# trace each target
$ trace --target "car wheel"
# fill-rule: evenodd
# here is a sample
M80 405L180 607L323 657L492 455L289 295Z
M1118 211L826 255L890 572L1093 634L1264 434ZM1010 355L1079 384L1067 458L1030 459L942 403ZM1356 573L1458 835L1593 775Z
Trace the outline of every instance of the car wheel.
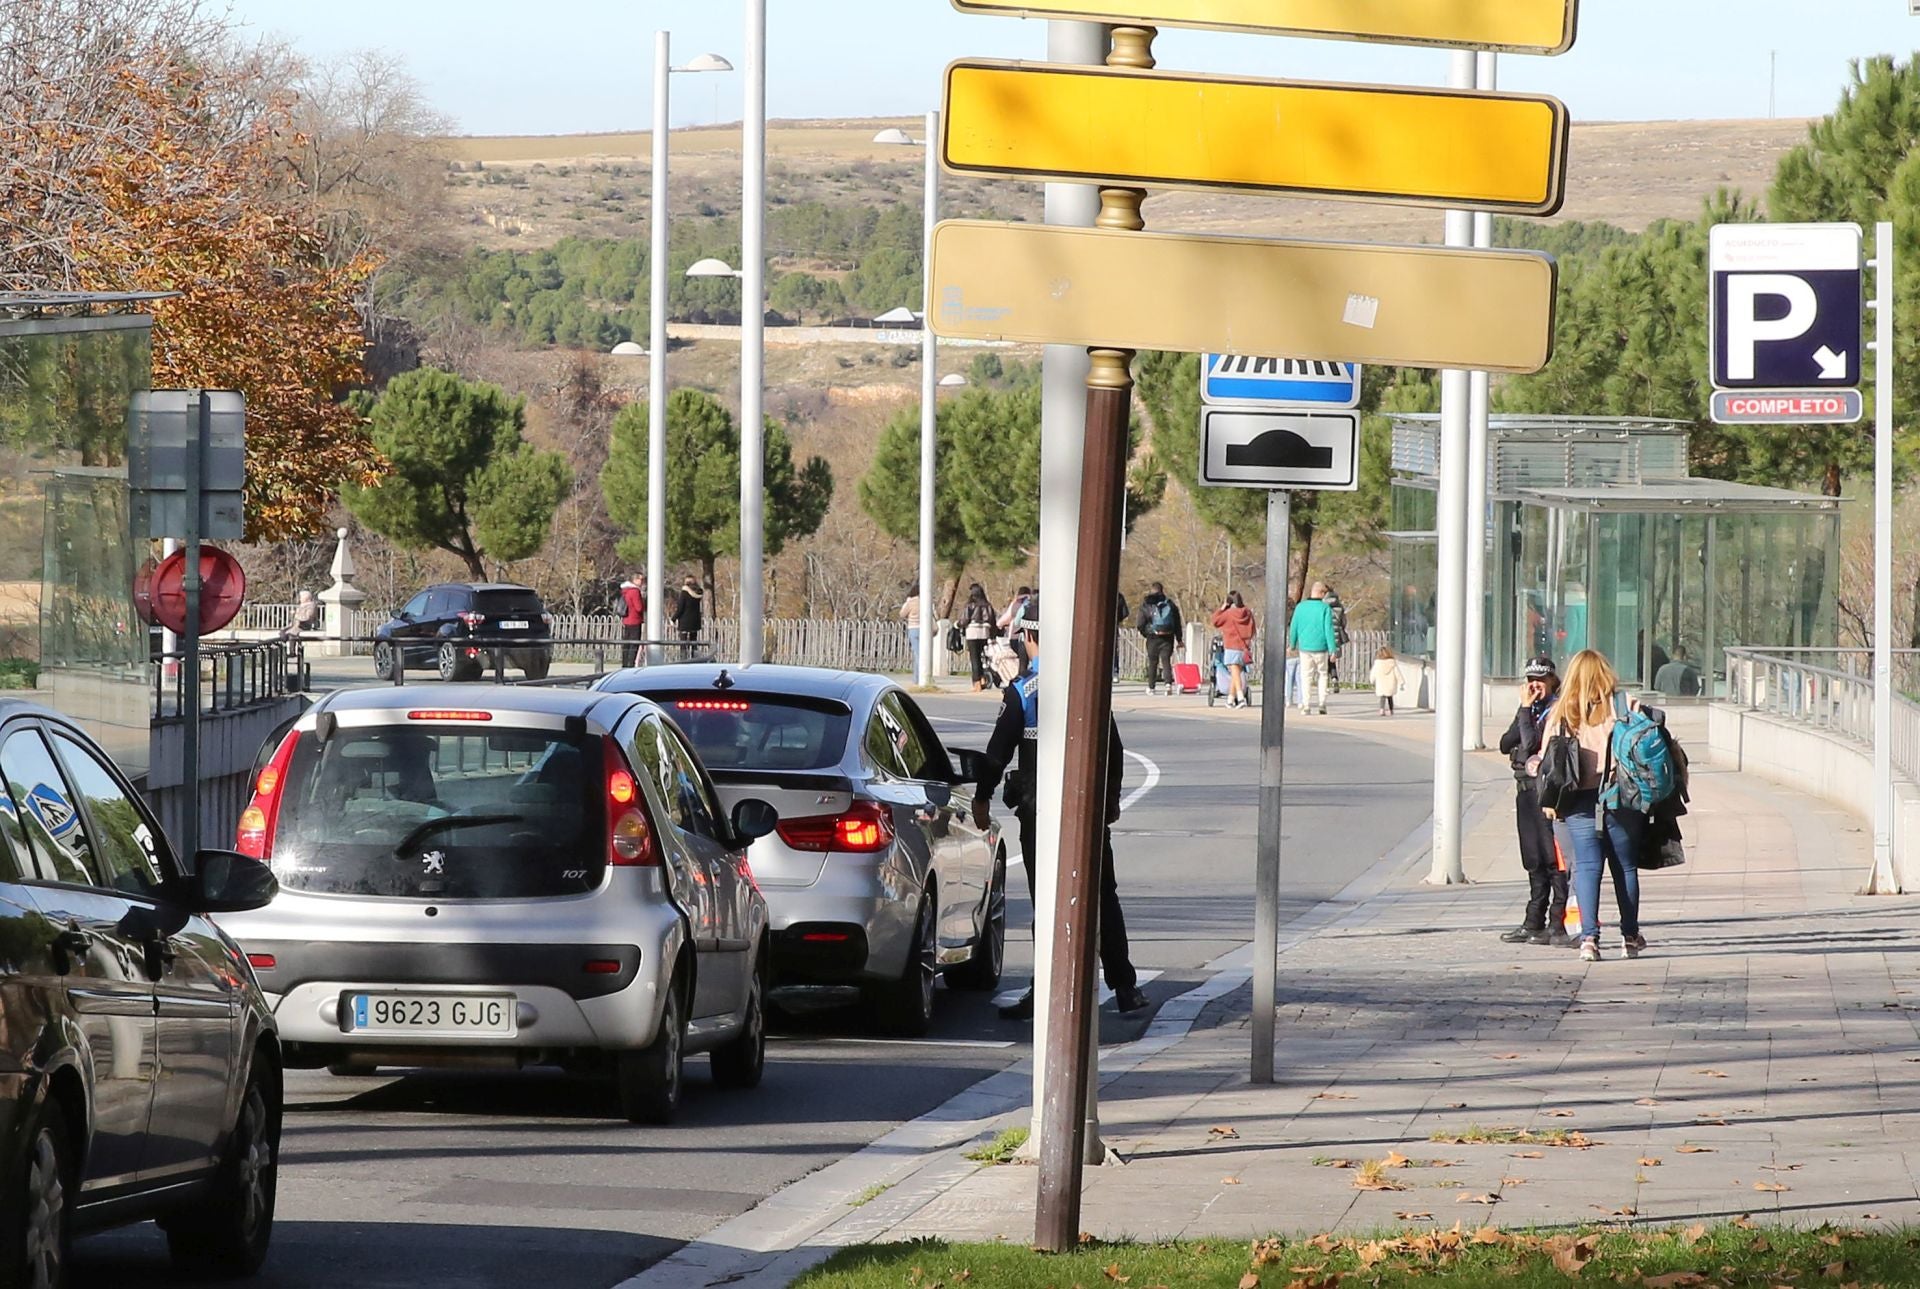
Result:
M227 1148L210 1188L189 1212L172 1217L164 1224L173 1261L182 1270L205 1275L249 1276L264 1263L271 1237L277 1190L277 1107L271 1104L267 1081L257 1069L249 1080Z
M391 646L385 642L375 643L373 651L373 667L376 675L384 679L390 679L392 674L394 652Z
M526 678L530 680L541 680L546 678L550 669L550 655L543 652L532 652L523 655L522 669Z
M623 1114L631 1123L659 1125L669 1124L676 1114L681 1092L686 1023L683 978L677 973L667 993L658 1031L651 1045L638 1051L618 1053L615 1066L615 1078Z
M463 651L452 641L443 641L439 646L437 654L437 671L441 680L451 682L471 679L479 673L478 664L462 657Z
M715 1085L728 1090L746 1090L760 1085L764 1070L766 1044L765 987L767 946L763 943L759 954L760 962L752 977L745 1005L744 1026L739 1035L713 1051L710 1059Z
M72 1145L61 1107L49 1098L32 1116L26 1136L27 1148L14 1176L0 1190L0 1283L21 1285L23 1289L59 1289L64 1285L71 1241Z
M924 1036L931 1027L934 1005L934 991L937 974L936 916L934 891L930 889L922 894L916 919L913 939L900 978L869 988L869 997L881 1026L888 1033L902 1037Z
M973 957L949 974L948 978L957 988L977 992L992 991L998 987L1003 971L1007 914L1006 880L1007 870L1005 848L1001 847L997 851L980 934L973 949Z

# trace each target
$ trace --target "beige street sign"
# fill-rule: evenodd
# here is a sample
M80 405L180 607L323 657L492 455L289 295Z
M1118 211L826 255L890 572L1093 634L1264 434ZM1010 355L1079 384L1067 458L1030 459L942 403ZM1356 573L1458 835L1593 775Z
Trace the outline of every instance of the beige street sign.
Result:
M936 226L933 243L933 330L943 338L1243 354L1287 354L1298 358L1525 373L1540 370L1551 355L1557 271L1552 258L1531 252L1281 241L950 220Z
M1256 80L1115 68L962 60L948 67L942 157L950 171L1025 179L1303 195L1544 215L1558 211L1563 198L1569 121L1565 106L1551 97L1378 86Z
M1560 54L1575 43L1577 0L953 0L955 7L963 12L1057 19L1078 19L1356 40L1495 49L1525 53Z

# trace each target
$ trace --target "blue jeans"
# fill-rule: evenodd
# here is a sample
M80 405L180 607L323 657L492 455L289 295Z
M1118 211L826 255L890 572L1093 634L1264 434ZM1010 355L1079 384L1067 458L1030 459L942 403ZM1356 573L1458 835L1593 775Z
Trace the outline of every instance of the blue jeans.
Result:
M1570 795L1556 824L1556 834L1568 854L1581 923L1580 938L1599 941L1598 901L1603 867L1610 871L1619 914L1619 929L1623 939L1639 936L1639 886L1636 859L1645 832L1644 817L1633 813L1598 812L1598 794L1590 791Z

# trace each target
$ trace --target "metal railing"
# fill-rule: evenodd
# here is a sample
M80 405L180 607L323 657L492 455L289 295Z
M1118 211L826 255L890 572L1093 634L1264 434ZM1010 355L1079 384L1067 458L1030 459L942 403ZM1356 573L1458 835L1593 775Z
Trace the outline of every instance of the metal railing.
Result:
M202 714L238 710L305 690L309 685L297 641L275 640L227 644L209 642L200 648L198 678L189 676L184 654L176 652L156 654L150 664L150 718L156 720L177 719L190 710L191 695L197 692Z
M1826 732L1869 748L1873 745L1873 652L1865 649L1727 648L1725 654L1729 701L1756 711ZM1895 771L1910 781L1920 782L1920 702L1915 702L1915 681L1920 679L1920 651L1902 649L1894 652L1894 689L1891 754Z

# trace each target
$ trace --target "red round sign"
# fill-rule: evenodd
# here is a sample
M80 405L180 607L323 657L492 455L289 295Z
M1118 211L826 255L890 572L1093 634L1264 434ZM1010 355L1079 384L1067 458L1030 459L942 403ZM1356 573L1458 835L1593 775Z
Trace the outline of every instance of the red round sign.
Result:
M246 578L238 559L223 549L203 546L200 551L201 592L200 597L200 633L204 635L222 629L236 616L244 600ZM150 584L150 597L154 619L175 634L184 632L186 620L186 602L184 583L186 555L183 549L162 560L153 574Z

